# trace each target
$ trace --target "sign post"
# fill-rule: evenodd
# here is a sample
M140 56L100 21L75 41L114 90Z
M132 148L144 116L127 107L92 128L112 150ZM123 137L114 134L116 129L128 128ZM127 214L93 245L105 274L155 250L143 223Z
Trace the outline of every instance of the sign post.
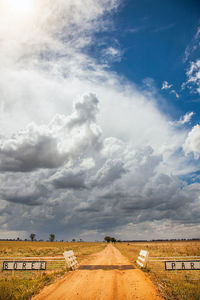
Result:
M3 264L3 270L6 271L13 270L11 271L18 270L46 270L46 261L4 261Z
M185 261L165 261L165 270L170 270L168 271L177 270L200 270L200 260L192 260L188 261L189 260Z

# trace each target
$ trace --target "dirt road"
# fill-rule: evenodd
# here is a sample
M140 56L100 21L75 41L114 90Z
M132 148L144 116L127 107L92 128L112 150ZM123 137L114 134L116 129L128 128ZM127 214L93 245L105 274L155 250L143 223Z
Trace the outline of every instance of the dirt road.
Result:
M138 269L133 269L129 261L112 245L108 245L104 250L93 256L91 260L85 264L80 266L79 270L67 273L65 277L54 284L44 288L40 294L31 300L43 300L41 299L50 300L131 300L135 299L142 300L163 300L156 288L148 278L145 273Z

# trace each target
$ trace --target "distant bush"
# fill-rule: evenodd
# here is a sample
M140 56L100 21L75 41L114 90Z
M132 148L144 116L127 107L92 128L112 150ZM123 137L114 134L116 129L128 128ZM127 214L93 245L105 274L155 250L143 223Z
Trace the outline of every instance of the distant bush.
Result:
M116 239L114 237L106 236L104 237L104 241L108 242L112 242L115 243L116 241Z

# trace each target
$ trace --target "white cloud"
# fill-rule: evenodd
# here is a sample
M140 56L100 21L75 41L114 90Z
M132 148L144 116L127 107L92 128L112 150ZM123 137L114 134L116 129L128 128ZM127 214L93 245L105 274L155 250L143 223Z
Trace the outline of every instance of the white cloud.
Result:
M189 88L192 93L200 93L200 59L198 57L195 62L193 59L192 61L192 56L199 57L200 39L200 28L199 25L194 36L189 44L186 48L185 53L184 62L188 62L187 70L186 75L187 79L182 85L182 89Z
M84 168L85 169L90 169L94 167L95 167L95 160L94 162L93 158L89 157L89 158L82 159L84 160L80 163L80 167Z
M55 168L60 166L66 162L77 158L80 154L86 151L98 149L101 145L101 129L95 124L96 118L98 101L95 95L91 94L85 96L74 104L74 111L70 116L58 115L46 126L45 125L39 126L33 123L29 125L26 129L17 133L10 138L0 141L0 168L4 171L30 171L39 168Z
M188 80L184 83L183 87L187 86L192 89L191 90L196 92L200 94L200 59L198 59L194 62L191 62L189 67L186 73Z
M181 97L179 95L173 87L172 89L173 85L174 84L170 84L166 81L164 81L162 85L161 90L170 90L170 93L175 95L177 99L178 98Z
M182 189L182 182L177 178L177 173L197 170L180 151L188 131L170 126L168 119L158 108L154 93L141 89L109 70L109 60L102 65L88 54L91 46L95 46L97 41L93 32L104 31L109 24L109 13L118 6L118 1L107 0L91 1L34 0L35 10L28 18L10 17L6 7L0 11L0 37L1 41L0 58L1 65L0 78L1 106L0 131L0 176L1 182L0 197L6 203L2 209L0 222L7 230L8 234L13 231L32 230L44 236L51 230L61 237L65 236L69 238L92 231L95 234L122 228L134 221L139 224L145 221L151 223L156 219L162 223L167 218L177 222L191 222L194 213L186 214L193 205L190 200L198 201L194 190ZM111 44L106 46L107 53L113 57L121 56L121 50ZM165 82L162 89L171 89L172 85ZM183 118L182 122L189 120L188 116Z
M183 125L190 122L191 119L194 114L194 112L191 112L187 113L177 121L170 122L171 125Z
M155 220L162 222L167 218L176 222L191 222L192 216L185 214L192 204L188 199L192 197L196 201L197 197L195 189L182 189L182 185L177 176L170 174L170 159L159 153L150 146L135 148L130 141L125 143L121 139L112 137L103 138L104 134L102 131L102 148L93 149L93 144L89 144L87 151L79 144L72 159L55 168L49 169L42 167L37 170L30 170L26 173L19 173L9 172L1 174L1 180L0 197L8 204L3 207L0 215L3 215L2 224L8 224L8 231L16 229L20 231L26 226L27 231L34 229L36 233L42 232L40 228L44 228L43 237L48 230L53 227L55 233L61 237L65 233L70 238L77 235L81 235L91 230L96 230L96 237L109 229L111 232L120 231L132 222L139 225L147 221L150 225ZM63 117L58 116L49 125L45 127L46 131L50 130L58 137L60 132L65 143L67 137L62 130L72 124L78 129L86 123L73 124L72 116L81 116L74 111L71 115ZM89 98L86 97L86 110L87 112ZM76 132L69 131L72 139ZM29 144L25 143L24 149L29 148ZM186 162L181 161L181 169ZM166 165L161 171L160 167L162 164ZM82 99L81 112L84 104ZM18 214L24 218L17 218ZM33 138L36 133L32 131ZM93 95L89 100L93 101ZM95 117L89 118L94 121ZM180 210L183 206L185 211Z
M178 98L180 97L178 93L173 89L169 92L175 95L177 99Z
M184 149L185 154L193 153L195 158L198 159L200 156L200 125L197 125L192 128L192 129L188 134L187 138L183 146L183 151Z
M122 52L121 50L116 48L117 47L110 47L108 48L103 50L102 53L105 60L112 61L120 61L122 56Z
M170 84L166 81L163 81L162 86L161 90L162 89L171 89L173 85L174 84Z
M200 42L199 44L200 38L200 27L198 27L194 36L191 41L188 45L185 50L184 62L186 62L195 51L199 51Z
M116 180L120 178L125 172L126 174L126 169L124 168L124 164L122 160L114 159L108 159L104 164L101 169L99 169L96 175L92 178L91 183L94 186L103 186L108 185L112 183Z

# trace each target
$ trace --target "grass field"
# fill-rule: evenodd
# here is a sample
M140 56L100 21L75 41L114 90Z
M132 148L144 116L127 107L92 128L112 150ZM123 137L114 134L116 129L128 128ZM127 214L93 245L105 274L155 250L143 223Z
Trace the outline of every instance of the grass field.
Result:
M47 262L47 271L13 271L2 271L2 262L1 260L0 285L0 300L30 299L30 297L36 293L41 288L45 285L53 282L57 278L63 276L66 271L65 262ZM91 243L83 242L85 243L76 242L78 243L66 242L51 242L7 241L0 241L0 257L34 257L49 256L53 257L60 256L65 251L73 249L79 263L81 261L89 255L100 251L106 246L105 243Z
M156 283L159 288L167 299L186 300L200 300L200 271L165 271L164 262L149 262L146 271L154 283ZM140 242L134 243L116 243L116 247L120 250L122 254L128 257L133 264L135 264L135 262L141 249L149 251L149 257L156 257L193 256L200 256L200 241L184 241L182 242L148 242L144 243Z

